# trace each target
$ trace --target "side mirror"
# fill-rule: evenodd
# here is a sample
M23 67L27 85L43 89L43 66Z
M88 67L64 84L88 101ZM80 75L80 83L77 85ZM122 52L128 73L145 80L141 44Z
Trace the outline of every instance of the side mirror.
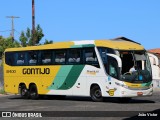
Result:
M116 59L117 60L118 66L119 67L121 68L122 66L122 61L120 57L114 54L107 54L107 55L112 57Z

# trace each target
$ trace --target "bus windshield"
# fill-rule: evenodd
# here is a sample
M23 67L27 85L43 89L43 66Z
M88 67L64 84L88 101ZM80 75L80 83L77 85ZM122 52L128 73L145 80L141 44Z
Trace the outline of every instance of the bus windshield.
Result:
M131 51L114 50L111 52L109 51L112 51L107 49L109 48L99 48L99 50L105 69L107 74L113 77L122 81L134 83L143 83L150 82L152 79L151 67L148 55L145 50L139 50L141 51L135 50L133 51L129 50ZM110 54L113 54L119 56L121 60L122 64L122 65L120 68L118 65L118 61Z
M152 79L151 67L148 55L147 55L146 51L119 51L119 55L122 61L122 63L121 78L119 78L123 81L135 83L145 83L151 81Z

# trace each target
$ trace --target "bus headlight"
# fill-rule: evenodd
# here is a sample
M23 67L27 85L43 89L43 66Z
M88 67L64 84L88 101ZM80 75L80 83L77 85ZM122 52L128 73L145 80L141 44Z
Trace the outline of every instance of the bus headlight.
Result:
M153 83L151 83L149 87L149 88L153 88Z
M116 85L123 87L128 89L128 86L123 84L124 83L121 83L115 82Z

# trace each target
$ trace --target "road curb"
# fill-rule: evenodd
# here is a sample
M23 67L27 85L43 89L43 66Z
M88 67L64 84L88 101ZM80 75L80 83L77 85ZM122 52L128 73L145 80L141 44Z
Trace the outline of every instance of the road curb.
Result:
M153 88L153 92L157 92L160 91L160 88Z
M0 98L1 97L11 96L15 94L0 94Z

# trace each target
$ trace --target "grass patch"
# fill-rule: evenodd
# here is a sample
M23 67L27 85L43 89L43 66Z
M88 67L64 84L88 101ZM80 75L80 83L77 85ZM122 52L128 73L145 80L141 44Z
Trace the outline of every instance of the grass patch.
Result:
M0 94L6 94L6 93L3 88L1 89L0 90Z

